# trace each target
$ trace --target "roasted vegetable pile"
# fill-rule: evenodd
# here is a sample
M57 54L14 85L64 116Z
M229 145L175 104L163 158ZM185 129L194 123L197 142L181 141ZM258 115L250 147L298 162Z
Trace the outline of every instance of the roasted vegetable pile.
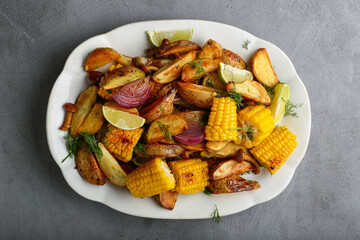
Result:
M260 189L260 183L242 178L244 173L259 174L261 165L272 174L278 170L296 147L296 136L285 126L275 126L273 116L269 106L272 102L272 90L279 82L265 48L256 51L249 65L238 55L211 39L202 47L188 40L181 40L173 42L164 39L160 47L146 50L146 56L128 57L111 48L98 48L89 53L84 64L84 70L88 72L91 85L82 92L74 104L66 102L65 107L67 112L64 124L59 129L70 132L65 138L70 157L74 157L78 172L85 180L92 184L102 185L106 183L106 178L116 186L127 187L132 195L137 198L157 196L162 206L168 209L174 209L178 194L192 194L205 191L214 194L230 193Z

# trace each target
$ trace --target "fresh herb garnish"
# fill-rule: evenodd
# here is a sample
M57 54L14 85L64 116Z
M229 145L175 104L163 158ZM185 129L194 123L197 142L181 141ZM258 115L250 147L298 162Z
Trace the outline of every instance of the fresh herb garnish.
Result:
M168 128L169 126L164 124L159 121L157 121L158 124L160 129L164 134L165 138L169 139L169 140L173 139L170 132L169 132Z
M188 63L192 68L196 69L195 78L199 80L200 79L202 74L205 73L206 76L208 73L201 65L201 64L203 60L204 59L199 59L201 60L196 60L190 63Z
M102 156L102 152L100 148L97 143L97 141L94 134L84 133L80 133L80 134L85 140L88 144L89 148L90 151L94 153L99 160L100 164L102 164L101 160Z
M210 81L208 80L205 81L206 86L213 88L215 88L214 84Z
M80 144L78 136L66 135L68 136L64 136L64 138L66 142L66 146L69 153L61 162L62 164L68 157L73 158L76 154L77 153L79 146L80 148Z
M271 99L273 98L274 93L274 89L264 85L263 86L266 90Z
M205 187L205 190L203 191L206 195L211 196L211 192L209 191L208 187Z
M145 145L139 142L134 146L134 151L140 152L141 155L146 155L146 150Z
M215 205L215 209L212 215L211 214L212 220L213 221L216 223L218 223L222 222L221 215L220 217L219 211L216 204Z
M164 112L164 107L162 103L161 103L159 107L160 107L160 111L163 112Z
M248 38L242 45L243 48L247 50L248 50L248 46L251 42Z
M106 90L107 93L112 94L112 91L110 90Z
M302 107L302 104L294 104L290 101L286 104L284 117L289 116L295 117L297 118L298 116L296 112L295 111L296 108L301 107Z
M250 174L251 172L252 171L249 171L242 173L241 176Z
M203 114L200 119L200 125L204 126L207 125L208 120L209 116L210 115L204 114Z
M231 91L229 92L225 92L226 96L231 98L236 102L237 108L237 112L241 111L240 110L240 108L244 107L244 104L242 103L243 99L241 94L239 93L233 92L235 91Z

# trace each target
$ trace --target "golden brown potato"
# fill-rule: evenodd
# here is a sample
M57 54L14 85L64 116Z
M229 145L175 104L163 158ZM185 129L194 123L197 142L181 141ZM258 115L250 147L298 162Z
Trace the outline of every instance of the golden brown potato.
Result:
M248 191L260 188L261 187L259 183L255 181L247 180L239 176L235 175L229 177L217 180L212 180L210 183L210 189L214 194L229 193Z
M201 48L200 46L193 42L186 40L180 40L161 47L160 48L155 55L156 58L162 57L174 54L182 54L194 51L200 50Z
M84 142L81 146L77 152L75 158L75 162L77 170L82 177L87 181L92 184L99 185L104 185L106 182L105 177L92 153L88 150L88 146Z
M181 117L187 121L191 121L199 123L201 123L204 117L206 117L210 114L209 113L205 111L201 111L197 110L198 111L185 111L177 113L175 114Z
M176 89L172 89L168 94L160 98L154 102L150 104L141 110L140 113L141 116L146 119L146 123L150 124L151 123L155 120L163 116L167 115L172 114L173 110L173 104L175 96L177 91Z
M116 63L117 62L125 66L131 66L133 65L132 61L132 57L127 56L122 54L119 54L118 58L116 59Z
M135 115L139 115L139 113L137 109L138 108L132 108L128 109L121 106L114 100L111 100L107 102L103 105L106 106L107 106L114 109L130 113Z
M251 65L252 63L252 69L255 76L258 81L268 87L272 88L279 83L279 81L275 72L266 49L264 48L260 48L253 54Z
M70 130L71 135L75 135L77 134L77 130L83 123L89 114L91 110L91 109L95 103L97 96L98 87L94 85L92 85L83 91L77 99L75 104L78 110L76 113L74 113L71 125L71 132Z
M201 110L203 109L190 103L179 97L176 97L174 100L174 105L176 105L183 108L194 110Z
M221 62L223 62L223 59L220 58L216 59L205 59L195 60L185 65L181 74L181 80L187 82L193 82L199 80L203 77L210 73L218 70L220 61Z
M244 148L232 142L228 142L225 147L218 151L214 152L208 152L210 151L205 152L201 152L201 156L206 157L226 158L231 157L235 157L239 149L244 149Z
M173 115L169 115L159 118L151 124L147 131L145 138L147 143L152 144L150 143L155 143L166 138L171 138L169 137L180 133L186 130L187 128L186 121L180 117L172 114Z
M234 160L227 160L222 162L221 162L212 168L210 172L210 177L214 180L222 179L230 176L236 174L241 174L249 171L253 171L255 168L250 162L244 161L240 163Z
M117 186L122 187L126 186L126 178L127 174L126 173L121 167L117 161L105 147L100 141L98 144L102 152L102 156L100 160L97 156L97 160L99 163L99 165L105 175L111 182Z
M262 104L266 105L270 105L271 103L271 99L268 93L264 87L259 83L257 81L251 80L245 80L244 82L240 83L229 82L226 86L226 90L234 91L242 95L243 98L253 102Z
M159 197L159 201L162 207L167 208L165 209L173 210L175 206L177 200L178 194L176 191L170 190L168 191L167 191L158 195Z
M195 152L200 151L204 151L205 149L205 143L203 142L200 143L192 145L180 145L180 146L189 151L193 151Z
M218 76L218 72L212 72L204 77L202 83L203 86L211 87L215 89L224 90L226 85L220 80Z
M84 122L77 130L78 133L82 133L83 132L93 134L100 130L105 120L103 115L102 108L102 104L98 103L96 103L92 109Z
M190 159L191 158L191 154L195 153L196 152L198 151L192 151L186 150L179 156L183 159Z
M231 51L230 50L224 49L223 51L223 55L224 63L236 68L241 69L246 69L246 62L238 55Z
M183 55L181 59L178 59L171 63L159 69L152 77L153 81L163 84L169 83L179 78L180 78L183 69L186 64L192 61L196 58L196 53L197 52L193 51Z
M145 77L145 73L139 69L133 66L124 66L126 67L121 67L116 69L105 75L104 84L101 86L106 90L107 90L123 86L128 83L138 79L143 78Z
M89 72L94 70L107 64L115 61L120 57L119 53L115 50L111 48L97 48L88 54L84 64L85 71Z
M176 145L169 145L154 143L156 144L150 144L144 145L145 147L146 156L157 157L175 157L180 155L184 150L184 148L180 146ZM140 153L136 152L139 154L142 154Z
M208 141L206 144L206 150L210 152L217 152L223 149L224 149L228 142L226 141Z
M202 49L197 58L198 59L216 59L222 57L223 53L223 50L220 44L217 42L211 39L209 39L202 48Z
M182 82L178 82L177 84L179 96L189 103L192 104L201 108L205 108L209 109L211 106L214 96L214 89L212 88L207 87L191 83Z

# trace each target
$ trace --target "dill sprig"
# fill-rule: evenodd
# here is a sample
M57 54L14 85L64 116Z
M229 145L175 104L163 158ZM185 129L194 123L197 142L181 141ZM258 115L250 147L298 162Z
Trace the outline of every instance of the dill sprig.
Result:
M254 133L254 128L252 127L244 127L246 128L242 128L226 129L228 130L246 130L245 132L243 131L243 135L245 133L247 137L252 141L253 141ZM260 130L257 131L261 132Z
M295 117L297 118L298 116L296 112L295 111L296 108L302 107L302 104L294 104L290 101L286 104L284 117L289 116Z
M145 145L139 142L134 146L134 149L132 150L139 152L140 152L141 155L146 155L146 150Z
M87 143L89 147L89 150L94 153L99 160L100 164L102 164L101 160L102 156L102 152L100 148L97 143L97 141L94 134L84 133L80 133L80 135L84 138Z
M262 84L263 86L266 90L271 99L273 98L274 92L274 88L271 88Z
M247 171L243 173L242 172L241 176L251 174L251 171Z
M68 136L64 136L64 138L66 142L66 146L69 153L61 162L62 164L68 157L73 158L75 156L80 146L79 136L78 138L78 136L66 135Z
M219 223L222 222L221 216L220 216L218 208L216 204L215 205L215 209L211 216L213 222L214 221L215 223Z
M243 48L247 50L248 50L248 46L251 42L248 38L242 45Z
M233 91L228 91L230 92L225 92L225 95L228 97L232 98L235 102L237 106L237 112L239 112L242 107L244 107L242 95L239 93L237 93Z
M164 124L159 121L157 121L158 124L160 129L164 134L165 138L169 139L169 140L173 139L171 135L171 134L168 129L169 127L169 126Z
M199 59L201 60L196 60L190 63L188 63L192 68L196 69L195 78L199 80L201 78L201 74L204 73L207 75L208 73L201 65L201 64L203 60L204 59Z
M211 192L210 192L208 187L205 187L205 190L203 191L206 195L211 196Z
M210 81L208 80L205 81L206 86L213 88L215 88L214 84Z

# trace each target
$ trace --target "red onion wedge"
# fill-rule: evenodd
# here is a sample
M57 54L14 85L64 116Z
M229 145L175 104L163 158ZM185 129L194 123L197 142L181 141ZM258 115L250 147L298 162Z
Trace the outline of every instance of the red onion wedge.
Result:
M138 107L142 105L147 102L151 96L151 87L148 76L147 78L142 78L129 83L123 86L118 93L113 96L114 100L121 106L125 108L133 108Z
M179 134L173 136L174 139L180 143L186 145L194 145L204 141L205 138L204 127L195 122L189 121L188 122L188 126L187 130Z

